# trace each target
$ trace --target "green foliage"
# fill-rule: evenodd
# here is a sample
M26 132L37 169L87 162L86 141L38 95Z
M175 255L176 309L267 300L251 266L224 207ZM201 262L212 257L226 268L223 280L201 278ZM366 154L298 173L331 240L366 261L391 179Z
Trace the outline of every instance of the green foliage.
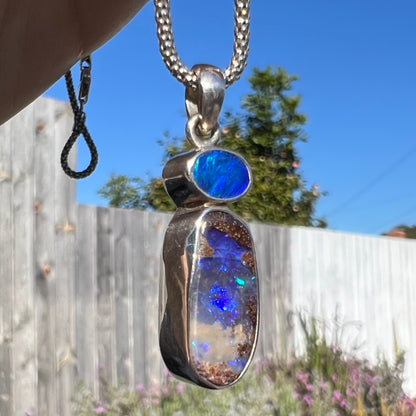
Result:
M326 226L325 221L314 216L316 202L321 195L316 185L308 188L298 169L300 160L296 146L300 141L306 141L306 135L303 128L307 120L305 114L299 111L301 97L291 93L292 83L297 80L296 76L290 75L282 68L273 69L269 67L263 70L255 69L249 80L252 91L242 99L242 113L225 113L223 134L223 146L244 156L252 168L254 180L253 187L245 197L232 204L232 209L246 219L274 223L311 226ZM109 201L111 206L117 206L139 208L149 207L159 210L174 210L175 206L166 193L162 181L154 178L146 184L137 178L129 179L122 175L112 176L98 193ZM170 139L165 135L164 145L166 159L190 148L186 140Z
M135 177L131 178L125 175L119 175L111 174L111 175L108 181L97 193L102 197L108 200L111 207L134 208L139 208L143 206L143 199L144 195L143 186L143 181L139 178Z
M236 415L289 416L355 415L360 416L416 416L416 400L409 397L402 391L404 357L403 352L395 346L396 358L393 365L382 359L375 365L344 352L340 345L329 342L325 336L326 325L314 318L307 319L303 316L299 316L305 342L305 354L291 359L287 362L262 360L252 365L244 378L233 387L218 391L213 391L175 381L168 373L162 385L154 385L147 389L141 384L133 391L125 387L113 388L108 386L102 377L101 382L107 391L101 400L94 398L90 390L80 384L74 400L75 416L93 416L100 414L107 416L197 416L201 415L214 416ZM336 321L336 328L332 338L336 341L340 341L346 325Z

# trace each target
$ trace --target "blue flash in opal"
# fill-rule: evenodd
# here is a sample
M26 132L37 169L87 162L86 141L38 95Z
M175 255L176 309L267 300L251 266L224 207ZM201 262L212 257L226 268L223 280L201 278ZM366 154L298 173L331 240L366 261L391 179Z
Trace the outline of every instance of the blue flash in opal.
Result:
M205 151L198 155L193 166L192 171L193 180L198 187L209 196L218 199L234 199L243 195L247 190L250 185L250 176L248 167L239 156L227 151L217 149Z
M191 348L193 352L193 361L197 369L217 369L227 380L226 384L233 382L247 367L255 345L257 321L257 300L258 292L252 240L245 226L229 214L221 211L212 211L203 216L203 223L194 241L198 249L189 252L189 256L193 258L192 276L189 289L190 330ZM212 384L225 385L216 376L201 372Z
M231 311L231 312L235 309L237 305L232 296L227 290L226 288L219 286L217 282L211 287L210 293L210 301L213 306L215 306L222 311Z

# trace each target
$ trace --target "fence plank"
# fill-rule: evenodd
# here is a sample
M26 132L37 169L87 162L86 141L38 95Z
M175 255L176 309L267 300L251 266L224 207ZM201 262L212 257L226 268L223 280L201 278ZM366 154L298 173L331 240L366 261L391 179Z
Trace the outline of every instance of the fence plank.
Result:
M33 104L12 120L11 127L12 153L12 177L13 195L12 204L14 216L13 227L13 319L13 345L19 348L14 347L13 356L13 369L15 397L14 410L16 414L23 414L36 406L36 371L34 311L34 281L33 270L34 222L34 169L32 156L34 147L34 106Z
M13 367L12 362L13 346L12 342L13 302L13 254L12 250L13 244L13 208L12 210L13 191L11 179L12 175L12 158L11 123L10 121L0 126L0 240L0 351L0 415L9 415L13 414Z
M172 215L154 215L150 212L140 212L144 226L143 232L144 256L142 260L142 271L139 276L144 279L145 285L141 300L145 303L146 313L144 321L143 336L145 341L146 361L145 384L149 385L160 382L163 373L162 370L164 366L161 359L159 348L158 302L160 270L163 239L168 224Z
M76 357L77 369L76 376L78 380L83 380L86 385L91 388L95 395L99 395L98 384L98 369L97 342L96 324L97 310L97 283L96 279L97 273L97 208L90 206L79 205L77 217L77 229L76 238L77 262L75 280L76 329Z
M51 100L39 100L35 120L37 127L34 156L36 173L35 178L35 206L36 218L35 231L36 235L35 254L36 296L37 357L38 365L38 401L37 412L48 415L57 410L56 381L56 364L54 358L56 349L55 338L55 331L56 321L54 312L56 308L55 292L56 270L55 247L54 241L55 237L54 206L55 202L54 191L55 164L52 158L55 138L55 126L54 111L55 103Z
M97 211L97 303L97 337L98 357L99 363L103 377L112 385L117 384L117 375L116 354L114 329L115 325L115 316L114 303L115 305L114 292L115 287L114 276L114 246L113 215L114 211L103 208L98 208ZM100 394L101 398L106 393L101 389Z
M60 203L55 203L54 213L55 217L55 244L56 266L56 297L57 307L55 311L56 317L55 338L56 346L55 357L57 368L57 383L58 405L57 413L61 416L71 416L70 403L73 391L75 370L75 326L74 322L75 316L74 297L75 250L76 214L76 195L75 180L67 177L59 166L60 155L63 146L70 134L73 122L68 105L62 102L55 111L55 143L53 160L55 164L55 175L54 192ZM75 155L73 151L69 163L74 164Z
M260 326L257 356L271 359L278 356L283 358L287 356L291 350L291 334L289 310L291 312L291 292L289 263L290 259L289 248L289 234L287 228L257 224L251 224L251 228L254 238L258 268L260 293Z
M132 323L133 319L132 278L132 260L133 258L131 248L131 212L123 210L115 210L114 215L114 236L115 240L114 251L115 299L115 333L117 368L117 380L133 388L134 386L133 359L133 344Z
M145 254L144 239L140 237L145 235L145 228L142 215L132 215L130 228L137 237L132 239L132 252L134 260L132 262L132 285L133 307L133 342L134 364L134 381L135 385L146 384L146 378L147 359L146 350L146 342L143 331L143 322L147 317L148 313L145 302L138 300L144 298L146 284L145 280L142 276L144 265Z

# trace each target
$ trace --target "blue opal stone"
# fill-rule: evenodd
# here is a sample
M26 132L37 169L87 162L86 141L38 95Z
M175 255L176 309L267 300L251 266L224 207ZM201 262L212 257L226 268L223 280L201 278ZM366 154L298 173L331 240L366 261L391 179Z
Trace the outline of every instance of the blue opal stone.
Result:
M250 185L250 179L249 168L244 162L242 158L233 153L224 150L216 149L203 151L198 155L192 168L192 176L195 183L202 191L212 198L221 199L234 199L240 197L246 192Z
M188 302L189 318L189 346L194 367L199 374L215 385L224 386L233 383L247 367L254 351L257 331L257 311L258 289L252 239L245 225L234 216L224 211L210 211L201 218L201 224L192 239L194 243L187 246L187 258L193 258Z

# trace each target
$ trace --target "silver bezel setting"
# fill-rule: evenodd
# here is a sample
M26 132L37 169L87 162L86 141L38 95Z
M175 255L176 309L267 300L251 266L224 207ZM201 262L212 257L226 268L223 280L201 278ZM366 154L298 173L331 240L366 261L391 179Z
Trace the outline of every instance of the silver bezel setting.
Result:
M188 258L186 250L188 244L196 243L196 237L201 226L204 218L209 212L224 212L236 219L245 227L253 243L253 238L245 222L226 207L203 207L195 210L183 209L178 209L167 229L164 242L163 255L165 270L170 272L165 275L166 295L166 306L161 305L162 318L160 328L160 347L163 359L169 370L177 377L186 381L190 381L200 386L211 389L221 389L231 386L239 381L247 370L255 352L257 342L259 325L259 309L257 306L256 323L253 345L248 359L244 368L235 380L227 384L221 385L214 384L200 374L194 366L190 349L189 336L190 332L189 289L195 260ZM259 288L257 284L257 305L259 305ZM254 261L254 274L258 276L257 268ZM255 251L253 246L252 251L255 259ZM195 239L190 241L190 237Z
M216 147L212 147L204 149L194 150L178 155L167 162L162 174L164 181L165 189L178 207L186 207L190 208L199 206L205 203L223 204L235 201L247 194L252 185L253 178L251 169L249 164L242 156L235 152L229 150ZM210 195L199 187L193 175L193 169L197 158L204 153L214 151L215 150L231 154L242 161L248 173L249 180L246 189L240 194L234 197L226 198L218 198Z

